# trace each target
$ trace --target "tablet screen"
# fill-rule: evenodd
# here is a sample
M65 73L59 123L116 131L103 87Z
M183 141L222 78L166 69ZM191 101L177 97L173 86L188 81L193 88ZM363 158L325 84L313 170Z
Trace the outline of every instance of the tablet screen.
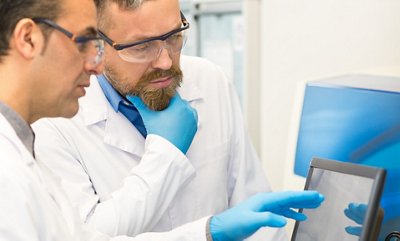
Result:
M381 170L347 163L340 163L335 161L318 159L318 161L313 161L307 178L306 189L311 190L316 190L325 196L325 200L318 209L305 209L301 211L309 218L304 222L297 222L293 235L292 241L336 241L338 240L345 241L369 240L364 238L370 235L370 231L364 232L365 228L371 229L371 219L375 219L378 206L377 204L384 184L376 181ZM331 162L326 166L326 162Z

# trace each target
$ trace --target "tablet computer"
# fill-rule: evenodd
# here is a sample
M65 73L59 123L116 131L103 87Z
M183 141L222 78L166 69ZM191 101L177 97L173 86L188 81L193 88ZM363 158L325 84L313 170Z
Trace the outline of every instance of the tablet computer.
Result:
M319 208L299 210L309 217L303 222L296 222L293 232L291 241L370 241L374 235L374 230L378 214L380 198L383 190L386 173L384 169L360 165L351 163L329 160L318 158L314 158L311 162L305 186L305 190L315 190L321 193L325 196L325 200Z

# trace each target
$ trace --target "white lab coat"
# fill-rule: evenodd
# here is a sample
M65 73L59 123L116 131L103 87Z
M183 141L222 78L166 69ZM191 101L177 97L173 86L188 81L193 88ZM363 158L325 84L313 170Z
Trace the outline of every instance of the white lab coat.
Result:
M7 120L0 113L0 188L1 192L0 199L0 240L15 241L136 241L206 241L205 228L207 218L180 227L171 232L163 233L144 233L134 238L128 237L116 237L111 239L106 235L90 230L82 223L76 210L72 206L61 186L62 180L54 176L46 166L35 160L22 143Z
M178 91L198 112L199 122L198 131L187 154L188 159L195 171L183 180L177 181L172 178L162 181L166 177L185 176L176 174L177 169L169 169L163 166L164 160L146 156L145 140L134 126L120 113L116 113L108 102L94 76L91 80L91 85L87 90L87 95L80 100L80 110L77 116L70 120L59 118L39 121L33 126L36 134L36 153L39 159L43 160L48 166L65 180L67 191L73 202L79 206L82 219L97 229L112 236L121 234L133 236L141 232L154 231L166 231L205 216L216 214L238 203L251 195L261 191L271 191L258 158L245 132L239 102L232 85L226 78L220 68L201 58L182 56L181 65L184 75L183 85ZM166 151L166 160L178 155L177 149L165 143L153 143L152 148ZM286 240L283 230L270 229L262 240ZM137 188L130 188L140 177L144 170L150 183L142 179L147 185Z
M0 199L0 240L10 240L43 241L80 240L82 225L75 226L75 221L82 222L78 219L78 215L74 221L73 212L69 212L69 205L65 196L56 188L57 182L48 182L51 178L47 173L40 171L38 165L17 136L14 130L5 118L0 113L0 188L1 192Z

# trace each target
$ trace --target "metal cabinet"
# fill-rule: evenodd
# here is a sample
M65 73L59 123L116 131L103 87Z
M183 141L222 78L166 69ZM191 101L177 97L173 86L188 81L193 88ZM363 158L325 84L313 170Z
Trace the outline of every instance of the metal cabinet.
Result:
M244 38L244 24L242 0L180 0L181 9L190 23L191 24L188 41L183 51L184 54L199 56L206 58L222 67L229 79L233 81L241 101L243 104L244 84L244 51L245 47Z

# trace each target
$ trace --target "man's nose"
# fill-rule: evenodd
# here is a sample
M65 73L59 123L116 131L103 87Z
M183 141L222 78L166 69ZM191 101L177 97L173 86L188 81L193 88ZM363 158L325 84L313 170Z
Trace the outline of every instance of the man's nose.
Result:
M163 45L156 59L152 61L152 67L156 69L168 70L169 69L172 67L172 59L170 55L170 51L167 46Z
M102 59L99 63L95 64L88 61L86 61L85 66L85 70L87 73L97 75L102 73L104 69L104 62Z

